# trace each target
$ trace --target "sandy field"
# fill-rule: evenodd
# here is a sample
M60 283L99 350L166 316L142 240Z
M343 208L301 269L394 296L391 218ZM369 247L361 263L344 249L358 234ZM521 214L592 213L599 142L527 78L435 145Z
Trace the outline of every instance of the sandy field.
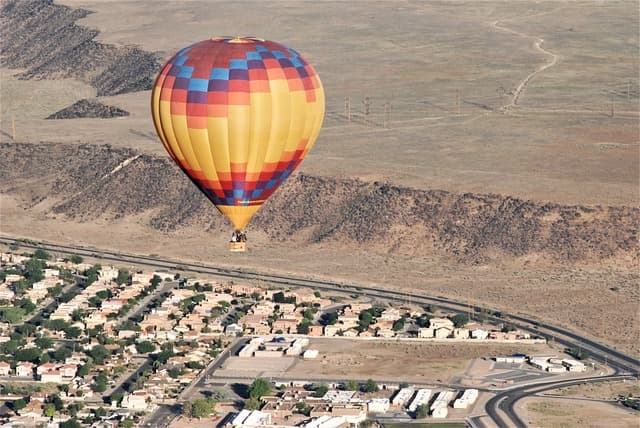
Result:
M532 353L548 352L549 348L545 345L451 344L381 342L341 339L312 339L309 347L320 351L319 358L312 360L300 360L287 372L287 376L295 376L332 379L364 379L371 378L379 380L416 382L420 383L437 382L445 382L453 376L463 375L471 359L499 354L509 354L517 352Z
M516 410L531 427L554 427L558 428L589 427L597 428L604 427L637 428L639 420L638 412L628 409L616 404L586 400L536 398L524 399L516 405Z

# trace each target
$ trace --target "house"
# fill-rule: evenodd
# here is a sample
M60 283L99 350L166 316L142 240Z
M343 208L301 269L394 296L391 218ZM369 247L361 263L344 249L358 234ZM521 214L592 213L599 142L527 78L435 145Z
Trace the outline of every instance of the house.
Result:
M37 367L36 372L37 375L42 375L43 373L55 370L57 368L56 364L52 363L44 363Z
M243 328L237 324L236 323L232 323L232 324L227 325L225 329L225 335L230 336L236 336L243 333Z
M429 327L435 330L442 327L447 327L451 329L453 332L454 324L450 319L446 318L433 318L429 320Z
M63 381L61 372L58 370L51 370L53 371L48 371L41 374L40 377L40 381L44 383L62 383Z
M72 378L76 376L77 370L77 366L74 364L66 364L62 366L59 369L63 378Z
M443 326L434 329L434 337L438 339L445 339L449 337L453 332L453 328L448 326Z
M398 320L400 317L400 312L398 309L394 308L386 308L382 313L379 318L380 320L393 321Z
M331 337L338 335L339 332L342 331L342 326L338 325L328 325L324 327L324 336Z
M309 329L307 335L310 336L323 336L325 327L321 325L311 325L313 326L309 326Z
M419 328L418 333L418 337L421 338L433 338L434 336L434 330L431 328Z
M486 340L488 337L489 333L488 331L484 329L479 328L471 331L471 337L474 339Z
M33 371L35 366L33 363L27 362L22 362L17 364L16 369L16 376L21 377L33 377Z
M454 328L453 333L454 340L455 339L468 339L469 337L469 330L466 328Z
M357 337L359 333L357 329L353 328L351 328L344 331L343 334L344 337Z
M287 334L291 333L295 333L297 330L298 320L294 319L285 318L281 318L274 321L272 326L272 330L274 333L280 331Z
M143 391L135 391L134 393L125 395L122 400L121 407L128 409L135 410L140 410L144 411L149 410L150 404L146 401L151 401L152 397Z
M367 409L369 413L385 413L389 410L390 402L388 398L375 398L367 401Z
M0 300L11 301L15 298L15 293L5 285L1 285L0 288Z
M8 376L10 372L10 368L11 368L10 364L4 361L0 361L0 376Z

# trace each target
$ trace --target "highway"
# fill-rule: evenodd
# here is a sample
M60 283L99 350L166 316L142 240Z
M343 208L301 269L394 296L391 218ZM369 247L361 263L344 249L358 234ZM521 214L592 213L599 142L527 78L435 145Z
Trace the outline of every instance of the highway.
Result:
M15 244L25 248L42 249L52 252L67 254L73 254L121 263L129 263L134 265L149 266L157 269L178 270L233 279L257 280L286 287L303 287L318 290L365 294L371 297L400 302L410 301L418 304L433 305L445 310L464 313L469 312L470 304L438 296L427 296L417 293L391 289L280 274L273 274L244 269L232 268L142 255L128 254L110 250L33 241L0 236L0 243ZM554 325L520 314L507 313L474 305L470 307L475 314L487 310L491 315L487 319L495 323L508 322L520 329L546 338L569 348L579 348L588 352L593 360L612 367L617 375L638 376L640 365L639 360L559 326ZM525 389L514 388L497 395L501 400L492 399L487 404L487 413L492 417L500 417L496 410L497 405L512 409L513 398L521 392L525 396L530 394L529 389L520 387ZM559 381L556 388L573 381ZM511 426L502 419L498 426ZM515 424L522 422L509 416Z

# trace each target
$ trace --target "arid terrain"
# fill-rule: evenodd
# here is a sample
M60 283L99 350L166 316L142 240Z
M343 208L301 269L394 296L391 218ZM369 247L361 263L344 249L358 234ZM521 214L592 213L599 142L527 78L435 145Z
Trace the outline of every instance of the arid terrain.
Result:
M2 54L0 178L2 234L166 256L409 288L536 316L579 331L630 352L640 355L638 269L639 183L638 20L634 2L435 2L278 2L274 3L146 2L65 1L52 3L2 1ZM249 228L249 252L229 255L225 246L232 229L170 161L156 137L149 113L149 88L160 63L179 48L212 35L257 34L293 46L314 63L327 92L327 113L320 139L300 169L258 214ZM351 103L351 120L344 116L345 101ZM369 97L370 114L364 115L364 97ZM130 115L109 118L118 108ZM56 114L68 120L46 120Z

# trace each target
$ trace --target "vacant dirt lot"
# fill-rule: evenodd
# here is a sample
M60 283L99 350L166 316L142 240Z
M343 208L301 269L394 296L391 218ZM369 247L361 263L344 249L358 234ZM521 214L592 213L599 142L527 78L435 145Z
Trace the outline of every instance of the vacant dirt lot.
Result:
M611 426L623 428L636 428L638 424L638 413L615 404L588 400L533 398L527 398L517 404L517 411L530 426L535 427L579 428L586 427L591 427L595 428Z
M547 345L481 344L467 344L405 343L355 340L343 339L312 339L309 349L318 349L320 353L318 358L313 360L299 360L295 366L287 372L288 376L334 379L362 379L373 378L379 380L416 382L445 382L449 377L463 374L471 359L499 354L511 354L516 352L533 353L549 352Z

